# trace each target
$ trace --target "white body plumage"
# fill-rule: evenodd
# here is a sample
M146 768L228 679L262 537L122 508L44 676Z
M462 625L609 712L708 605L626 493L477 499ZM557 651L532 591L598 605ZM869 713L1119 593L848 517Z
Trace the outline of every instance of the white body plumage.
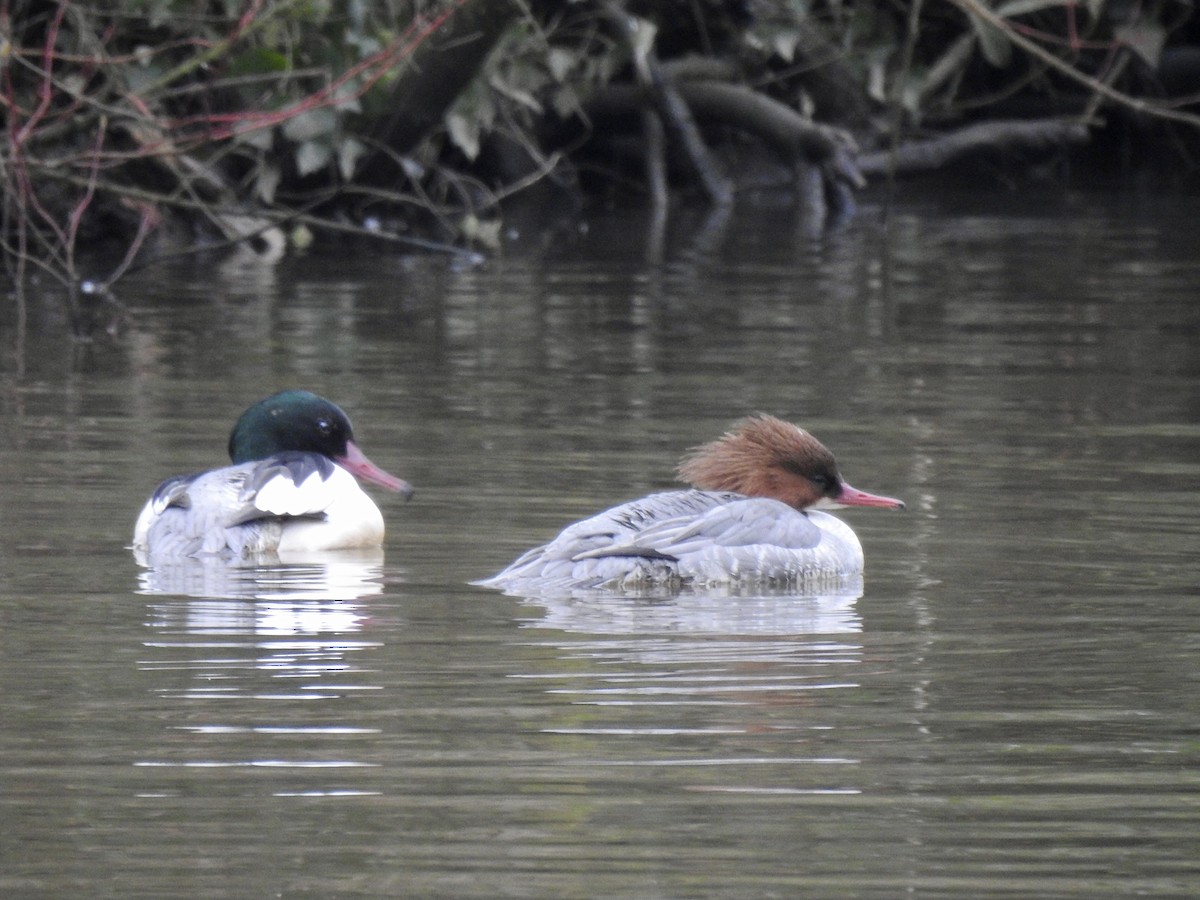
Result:
M133 549L150 561L206 555L242 557L265 553L300 553L380 545L384 532L383 515L352 474L318 453L288 452L191 476L179 476L163 483L143 508L134 527Z
M704 585L750 582L777 585L803 584L806 580L856 575L863 571L863 551L857 536L845 522L822 511L799 511L777 500L725 492L690 490L658 493L620 505L567 527L555 540L527 552L500 573L478 584L519 592L525 589L623 587L675 582Z

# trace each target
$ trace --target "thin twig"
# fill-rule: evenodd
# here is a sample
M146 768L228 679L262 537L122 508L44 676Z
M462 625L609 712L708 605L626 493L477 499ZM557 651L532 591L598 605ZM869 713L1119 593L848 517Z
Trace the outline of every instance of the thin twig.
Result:
M1004 33L1009 40L1063 75L1118 104L1143 114L1200 127L1200 116L1136 98L1117 90L1063 61L1012 27L1010 23L976 0L948 0L962 11L978 18Z

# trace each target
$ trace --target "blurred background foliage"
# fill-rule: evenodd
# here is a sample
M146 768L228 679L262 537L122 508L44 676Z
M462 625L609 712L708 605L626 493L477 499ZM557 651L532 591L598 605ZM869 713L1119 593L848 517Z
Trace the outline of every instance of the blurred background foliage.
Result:
M268 256L341 232L414 243L498 245L504 200L540 184L581 197L594 190L649 190L658 164L676 196L691 197L706 175L735 186L772 175L748 145L769 144L776 178L798 181L797 170L812 166L816 183L851 191L884 170L894 176L975 161L971 176L1011 184L1069 158L1117 178L1148 169L1171 187L1193 186L1200 121L1200 19L1186 0L936 0L908 3L829 0L147 0L0 0L0 97L6 137L0 159L5 191L0 235L9 276L19 289L32 270L54 278L72 291L107 291L130 265L149 254L243 243ZM102 278L79 262L85 250L108 259ZM667 126L664 150L648 114Z

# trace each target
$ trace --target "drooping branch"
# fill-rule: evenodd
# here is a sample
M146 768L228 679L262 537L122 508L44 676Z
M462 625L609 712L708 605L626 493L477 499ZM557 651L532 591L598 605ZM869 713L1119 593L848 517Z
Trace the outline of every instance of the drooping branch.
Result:
M967 14L1002 32L1007 39L1064 76L1113 102L1139 113L1200 127L1200 115L1134 97L1115 89L1104 82L1088 75L1048 51L1013 27L1003 18L977 0L950 0L954 5Z
M706 145L692 117L692 113L672 79L668 77L658 60L653 44L655 30L646 23L641 23L610 2L605 5L606 17L616 26L630 49L638 82L639 101L654 110L666 131L683 151L683 155L702 187L710 202L720 206L730 206L733 196L732 187ZM658 178L659 163L650 160L652 182Z

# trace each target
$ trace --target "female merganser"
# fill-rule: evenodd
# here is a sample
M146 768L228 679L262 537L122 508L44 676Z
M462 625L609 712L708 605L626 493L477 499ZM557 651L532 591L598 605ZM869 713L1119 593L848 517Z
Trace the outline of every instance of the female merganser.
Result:
M528 551L500 573L477 584L516 592L674 584L708 585L751 582L775 585L802 585L812 580L861 574L864 556L858 538L846 523L817 509L863 506L905 508L901 500L861 492L842 480L832 453L807 431L769 415L748 417L721 438L693 450L678 467L679 478L696 489L658 493L617 506L566 528L552 542Z
M398 492L407 500L414 491L410 485L375 466L357 447L349 419L337 405L305 390L289 390L270 396L246 410L234 426L228 443L233 466L168 479L158 487L137 518L132 545L141 562L216 555L232 558L274 553L304 553L380 546L384 533L383 515L359 486L354 475Z

